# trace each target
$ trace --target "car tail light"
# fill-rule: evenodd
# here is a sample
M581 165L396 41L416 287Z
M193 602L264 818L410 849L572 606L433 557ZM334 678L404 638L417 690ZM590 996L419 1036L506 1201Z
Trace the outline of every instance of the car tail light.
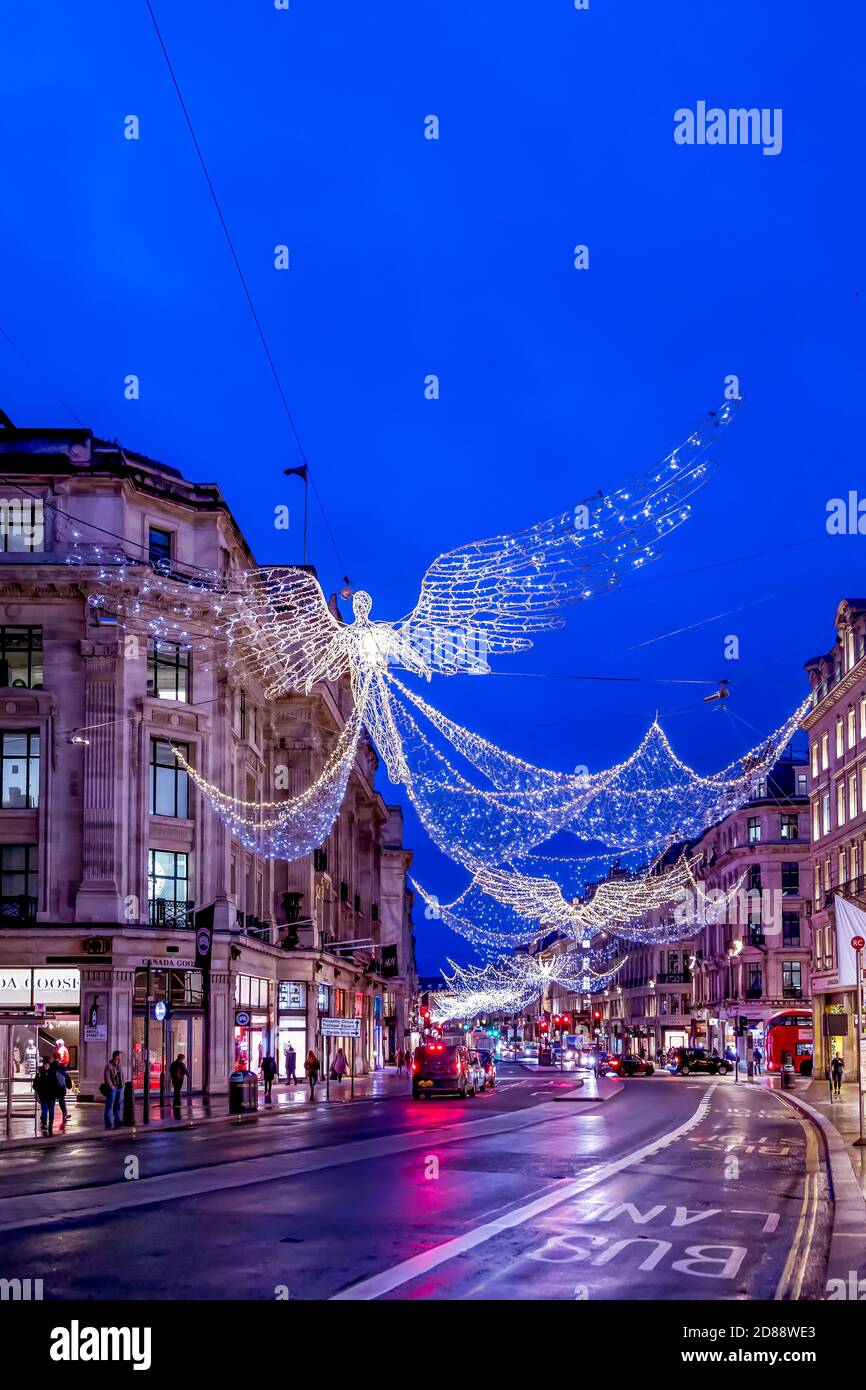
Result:
M419 1070L419 1065L417 1062L413 1062L412 1066L413 1072L418 1072Z

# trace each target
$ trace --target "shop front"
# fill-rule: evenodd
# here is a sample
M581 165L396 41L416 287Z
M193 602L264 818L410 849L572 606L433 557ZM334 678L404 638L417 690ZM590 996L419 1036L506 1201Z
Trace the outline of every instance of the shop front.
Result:
M280 981L277 986L277 1030L278 1046L276 1056L280 1076L287 1075L286 1054L290 1046L295 1052L295 1074L303 1077L303 1063L309 1049L307 1042L307 986L306 982Z
M74 1083L78 1079L80 1055L80 970L71 968L17 968L1 967L0 972L0 1016L30 1015L35 1017L19 1018L12 1024L8 1039L8 1068L13 1095L32 1099L32 1082L42 1058L53 1060L56 1055L66 1057L67 1067Z
M168 1072L172 1062L182 1053L188 1072L186 1084L186 1095L200 1093L203 1087L205 1022L202 972L189 967L195 963L169 960L136 967L134 973L132 1031L131 1076L136 1094L144 1094L145 1077L148 1073L150 1095L164 1100L172 1091ZM99 996L93 1004L94 1026L98 1028Z
M263 1058L273 1052L273 1011L271 1005L271 984L267 979L243 974L236 976L234 1043L234 1070L251 1070L260 1075Z

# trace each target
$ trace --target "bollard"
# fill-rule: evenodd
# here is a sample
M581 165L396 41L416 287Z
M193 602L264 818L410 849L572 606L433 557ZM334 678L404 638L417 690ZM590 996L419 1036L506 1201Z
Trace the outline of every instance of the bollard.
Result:
M123 1091L123 1099L122 1122L124 1126L135 1127L135 1116L134 1093L132 1081L127 1081L124 1086Z

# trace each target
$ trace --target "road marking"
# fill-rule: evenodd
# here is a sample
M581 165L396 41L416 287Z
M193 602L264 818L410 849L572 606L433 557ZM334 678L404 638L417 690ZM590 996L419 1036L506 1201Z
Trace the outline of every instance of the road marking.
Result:
M334 1295L330 1301L368 1301L390 1292L507 1230L513 1229L596 1186L607 1181L625 1169L677 1141L703 1120L708 1111L715 1083L708 1088L691 1117L679 1126L632 1153L603 1166L587 1176L564 1184L553 1191L522 1205L504 1216L479 1226Z
M802 1206L796 1230L780 1280L774 1295L774 1300L799 1300L807 1269L815 1233L820 1187L819 1179L820 1169L818 1144L813 1125L795 1110L806 1135L806 1171ZM780 1095L779 1100L788 1108L794 1110Z

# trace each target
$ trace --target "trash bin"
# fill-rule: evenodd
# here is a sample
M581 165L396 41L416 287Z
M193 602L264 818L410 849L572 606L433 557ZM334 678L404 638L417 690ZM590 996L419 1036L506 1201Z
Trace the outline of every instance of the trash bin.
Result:
M239 1114L256 1112L258 1107L258 1078L256 1073L248 1070L239 1070L232 1073L229 1080L229 1114Z
M784 1064L781 1070L781 1089L792 1089L794 1085L795 1072L792 1064L789 1062Z

